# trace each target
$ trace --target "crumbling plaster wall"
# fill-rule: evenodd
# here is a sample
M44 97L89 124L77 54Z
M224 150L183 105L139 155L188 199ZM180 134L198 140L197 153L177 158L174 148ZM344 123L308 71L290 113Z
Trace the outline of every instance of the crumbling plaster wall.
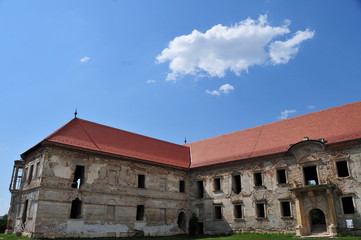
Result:
M286 167L289 183L294 179L295 163L292 158L282 158L273 161L241 162L236 165L225 167L220 166L209 170L201 169L193 171L190 175L190 181L203 180L204 188L204 196L201 200L197 198L197 187L194 183L191 190L191 210L202 216L199 220L204 222L204 229L206 233L215 234L244 230L256 230L285 232L292 231L295 225L295 221L294 217L280 218L280 199L288 199L292 202L292 196L288 191L289 184L278 184L276 180L276 169ZM239 173L241 177L241 191L239 194L232 192L232 176ZM256 218L255 207L256 202L261 202L265 203L266 209L266 218ZM263 186L259 187L254 186L254 172L262 172ZM242 204L243 218L236 219L234 215L234 204ZM219 205L222 207L222 219L215 221L215 216L214 207ZM221 177L221 191L214 191L214 179ZM204 210L204 213L200 213L199 210ZM293 206L291 210L294 214Z
M119 159L94 154L75 151L49 146L43 152L41 183L38 199L37 221L33 232L35 236L44 237L95 237L118 236L129 236L142 232L146 235L170 235L183 232L177 226L178 214L182 211L188 216L188 190L187 171L183 170L158 166L136 162L130 159ZM76 165L85 167L83 185L78 189L72 187ZM81 214L80 219L70 219L72 201L77 198L82 201ZM136 221L136 213L137 205L144 205L144 219ZM138 174L145 174L145 189L137 187ZM185 181L185 193L179 192L179 180ZM165 179L165 185L160 183L160 178ZM108 211L112 211L110 217Z
M311 160L303 164L298 164L294 156L279 157L271 160L250 161L246 160L230 166L222 166L193 169L190 175L190 181L203 180L204 188L204 195L202 199L197 198L197 184L192 184L190 193L191 211L196 212L200 219L204 224L205 233L214 234L242 231L277 232L294 232L297 224L295 206L295 195L288 190L296 187L305 186L303 171L304 164L316 164L319 184L331 184L336 187L333 195L338 225L338 232L343 233L360 235L359 229L346 229L346 219L352 219L356 228L361 225L360 219L361 207L361 144L340 149L311 152L308 156ZM356 214L344 214L341 202L341 196L353 196ZM341 178L337 176L336 161L347 158L350 176ZM238 194L232 192L232 178L233 174L241 174L242 191ZM282 217L280 204L283 199L291 202L291 217ZM266 218L257 218L255 206L256 202L264 202L266 207ZM309 211L312 207L326 208L325 200L321 196L314 205L311 200L304 202ZM276 175L277 169L286 169L287 179L287 184L278 184ZM255 187L254 178L254 172L262 172L263 182L263 187ZM234 204L242 204L243 216L240 220L234 217ZM222 206L222 219L215 220L215 206ZM214 179L221 177L221 191L214 191Z

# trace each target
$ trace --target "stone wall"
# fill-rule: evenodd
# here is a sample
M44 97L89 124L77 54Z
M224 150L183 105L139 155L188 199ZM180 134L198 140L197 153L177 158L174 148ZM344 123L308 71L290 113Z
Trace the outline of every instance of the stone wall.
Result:
M188 191L189 183L187 179L187 171L141 163L130 159L122 159L75 151L71 151L56 147L48 147L42 150L42 158L30 159L26 163L25 167L29 169L30 164L40 161L39 179L28 184L26 179L23 187L22 206L28 198L32 206L29 212L25 231L36 237L95 237L145 235L169 235L181 233L186 229L178 227L178 214L183 211L188 217ZM77 165L84 169L80 187L73 185ZM81 201L80 212L78 216L71 218L73 200ZM139 205L144 205L144 216L136 221L137 209ZM138 188L138 175L145 175L144 188ZM179 192L180 181L185 181L185 192Z
M299 228L304 228L300 235L310 235L313 230L310 221L310 210L315 209L320 209L325 212L326 224L325 231L331 235L338 233L360 235L361 189L361 149L360 144L328 149L318 146L310 141L298 147L298 153L294 152L266 160L260 159L238 161L228 166L221 165L205 167L191 170L190 182L203 181L204 191L203 197L199 198L199 184L192 184L190 197L191 211L195 212L203 223L205 233L214 234L237 232L296 232ZM304 174L309 166L315 169L318 181L316 185L306 182ZM349 176L339 177L336 161L346 161ZM342 202L344 197L348 198L354 206L354 213L345 212ZM286 183L280 183L278 170L284 170L286 177ZM241 192L234 191L235 186L234 182L238 181L237 174L241 182ZM347 228L345 220L352 220L355 228ZM262 183L257 186L260 177ZM289 204L290 213L286 212Z

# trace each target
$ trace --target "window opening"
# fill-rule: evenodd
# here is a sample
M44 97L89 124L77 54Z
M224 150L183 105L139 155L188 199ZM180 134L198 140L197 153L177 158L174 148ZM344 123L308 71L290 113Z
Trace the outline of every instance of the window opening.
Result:
M203 181L197 181L197 197L199 198L203 198L204 194L203 183Z
M316 166L311 166L307 167L303 167L304 176L305 180L305 184L308 185L318 185L318 181L317 172Z
M222 207L220 206L215 206L214 209L215 215L215 219L217 220L222 219Z
M286 170L284 169L280 169L278 170L277 171L277 179L279 184L285 184L287 183L286 174Z
M72 184L72 188L74 188L79 189L83 182L84 178L84 171L85 167L84 166L76 165L76 167L74 175L74 179Z
M24 225L27 219L27 215L28 205L29 200L26 200L24 204L23 212L22 217L22 222Z
M180 212L178 216L178 218L177 222L178 228L182 229L180 230L186 231L186 221L184 212Z
M32 180L33 176L34 165L31 165L30 167L28 179L28 184L30 184Z
M138 177L138 188L145 188L145 175L139 174Z
M198 222L198 229L197 227L198 234L204 234L204 226L203 222Z
M254 182L255 186L263 186L262 175L262 173L260 172L256 173L254 173Z
M354 202L353 204L353 199L350 195L350 197L343 197L341 198L342 202L343 210L344 214L353 214L355 213Z
M239 194L241 191L241 176L239 175L233 175L232 178L232 189L234 193Z
M347 161L340 161L336 162L336 164L337 169L338 177L345 177L349 176L348 165L347 166Z
M258 218L265 218L265 204L263 203L257 203L256 206L256 214Z
M185 181L181 180L179 182L179 192L185 192Z
M143 220L144 218L144 205L137 205L136 220Z
M281 201L281 213L283 217L291 217L291 206L289 201Z
M81 218L81 211L82 201L77 198L76 199L72 201L71 210L70 218L76 219Z
M242 215L242 205L234 205L234 217L236 218L240 218L244 217Z
M220 191L221 189L221 179L219 178L215 178L214 181L214 191Z

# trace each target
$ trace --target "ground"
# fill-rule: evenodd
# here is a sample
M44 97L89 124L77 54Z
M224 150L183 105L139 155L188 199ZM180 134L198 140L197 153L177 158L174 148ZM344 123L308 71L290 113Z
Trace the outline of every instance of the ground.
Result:
M193 239L204 240L246 240L250 239L251 240L274 239L286 240L291 239L295 239L293 235L265 234L252 234L249 233L245 234L237 234L230 236L202 236L193 238L188 235L183 235L164 237L148 237L126 238L121 239L138 240L150 240L148 239L155 240L189 240ZM33 240L26 237L17 237L14 235L0 234L0 240ZM361 236L338 236L337 239L344 240L361 240ZM98 240L114 240L116 238L99 238ZM313 240L317 240L324 239L326 238L310 238ZM97 240L97 238L92 238L92 240ZM81 240L87 240L86 238ZM61 239L64 240L66 239Z

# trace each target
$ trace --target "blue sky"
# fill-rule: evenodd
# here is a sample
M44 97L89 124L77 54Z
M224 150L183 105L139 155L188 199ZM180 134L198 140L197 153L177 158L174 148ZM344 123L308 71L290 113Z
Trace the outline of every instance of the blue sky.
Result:
M183 145L184 137L190 142L324 109L360 100L361 78L361 2L350 0L294 0L253 0L247 1L193 0L157 1L65 0L59 1L37 0L1 0L0 5L0 99L1 112L0 125L0 158L3 165L0 171L0 215L7 213L10 200L8 189L13 161L19 159L19 155L73 118L73 113L76 107L80 118Z

